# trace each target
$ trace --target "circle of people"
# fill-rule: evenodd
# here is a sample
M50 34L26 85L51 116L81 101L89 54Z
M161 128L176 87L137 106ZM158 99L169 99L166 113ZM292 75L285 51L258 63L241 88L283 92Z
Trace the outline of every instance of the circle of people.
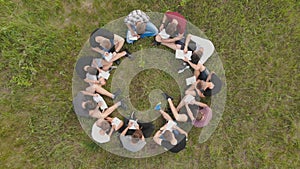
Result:
M185 70L191 68L193 71L193 77L189 78L192 82L185 92L185 95L177 106L174 105L172 97L166 93L161 93L167 101L174 119L166 112L161 107L161 102L154 107L154 111L159 111L166 122L153 136L154 142L171 152L176 153L184 149L188 137L188 133L177 125L177 122L190 122L194 126L199 128L207 125L212 118L212 111L208 105L199 101L201 97L208 97L217 93L221 90L222 82L215 72L209 70L203 65L214 51L214 46L209 40L190 34L186 34L186 28L187 22L184 16L177 12L166 11L158 28L150 21L150 17L141 10L134 10L123 20L128 28L126 38L127 43L131 44L140 39L147 37L154 37L152 44L153 46L164 45L176 51L176 58L183 60L182 68L177 73L181 73ZM132 54L126 49L122 49L125 39L120 36L102 28L99 28L91 33L89 41L92 51L99 53L102 57L80 57L76 64L76 72L89 86L84 90L79 92L73 101L74 108L77 115L81 116L90 117L97 119L92 127L91 135L94 140L99 143L108 143L112 134L117 131L123 147L132 152L140 151L146 144L145 138L150 137L155 129L154 124L138 121L135 117L134 111L130 116L122 121L117 117L109 116L118 108L126 109L128 108L124 99L117 98L121 93L120 89L112 93L103 88L110 74L111 70L118 67L112 64L120 65L120 58L124 57L133 58ZM106 96L116 101L112 106L108 107L103 97ZM186 109L185 113L178 112L183 108Z

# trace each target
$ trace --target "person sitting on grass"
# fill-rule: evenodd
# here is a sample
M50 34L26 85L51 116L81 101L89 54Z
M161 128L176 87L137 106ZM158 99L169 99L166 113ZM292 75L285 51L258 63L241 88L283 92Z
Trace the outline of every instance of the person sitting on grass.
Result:
M130 121L127 126L122 132L120 136L120 139L122 144L124 148L132 152L136 152L141 150L146 144L145 138L142 131L139 126L138 124L134 124L134 123ZM133 135L126 135L127 131L133 126L134 126L135 130L132 134Z
M120 36L112 33L107 30L102 28L99 28L93 31L93 32L90 36L89 41L93 51L100 53L105 60L111 63L120 59L120 58L125 56L130 58L131 56L130 52L126 51L128 50L120 52L121 48L123 47L124 43L125 40Z
M169 151L175 153L179 152L185 148L188 135L188 133L182 129L177 126L176 122L174 122L170 115L165 112L161 109L160 104L159 104L155 106L155 110L159 111L167 122L164 126L160 128L160 130L156 132L153 138L156 143L164 147ZM176 114L177 118L183 121L187 120L187 116L182 114ZM164 96L165 96L169 103L172 99L171 97L165 94ZM174 106L173 109L177 110Z
M162 20L161 25L159 29L160 33L159 34L155 36L155 39L153 43L154 45L158 45L161 44L175 50L179 48L184 45L184 35L186 31L186 26L187 22L184 16L183 16L177 12L166 12Z
M114 100L121 94L121 90L119 89L113 93L110 92L103 88L103 87L106 83L105 79L104 78L100 78L98 81L100 82L98 84L94 84L90 86L89 86L84 90L86 91L81 91L86 95L91 95L96 97L97 95L95 94L98 94L106 96L113 99Z
M221 91L222 86L222 82L220 78L217 76L215 72L209 72L209 70L203 65L199 63L197 64L195 64L190 61L185 57L184 61L188 63L194 70L194 75L198 80L187 89L185 93L186 95L189 94L194 95L192 96L197 96L197 95L201 97L211 96L216 94Z
M124 20L124 23L127 25L128 29L126 38L126 42L130 44L134 43L135 40L134 40L129 37L136 37L136 41L137 40L140 38L155 36L158 32L157 28L156 27L153 23L150 22L150 17L140 10L135 10L131 12L130 13Z

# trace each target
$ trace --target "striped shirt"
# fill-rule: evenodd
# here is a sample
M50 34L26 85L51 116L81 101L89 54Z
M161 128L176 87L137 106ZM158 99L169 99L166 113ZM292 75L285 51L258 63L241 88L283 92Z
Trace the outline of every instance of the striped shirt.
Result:
M124 20L125 23L128 24L132 25L136 25L137 22L145 22L143 23L149 22L150 19L151 18L142 11L140 10L135 10L131 12Z

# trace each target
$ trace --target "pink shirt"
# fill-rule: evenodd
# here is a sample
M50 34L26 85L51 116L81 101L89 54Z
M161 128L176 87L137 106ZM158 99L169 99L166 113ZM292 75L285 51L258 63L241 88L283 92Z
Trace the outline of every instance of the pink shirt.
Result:
M208 107L205 107L199 111L202 112L204 114L204 118L202 120L198 120L194 119L192 122L192 124L196 127L201 128L199 127L203 127L207 125L208 125L208 124L212 117L212 110Z
M173 19L176 19L178 22L177 28L180 34L183 34L185 32L186 28L186 24L187 22L184 16L183 16L177 12L166 12L165 14L167 18L167 19L170 23Z

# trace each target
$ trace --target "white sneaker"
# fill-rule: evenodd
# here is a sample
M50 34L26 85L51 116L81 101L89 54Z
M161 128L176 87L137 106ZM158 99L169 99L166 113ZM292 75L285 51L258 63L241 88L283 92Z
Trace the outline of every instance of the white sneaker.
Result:
M184 72L185 70L190 68L190 66L188 66L184 67L184 68L179 70L178 72L179 74Z

